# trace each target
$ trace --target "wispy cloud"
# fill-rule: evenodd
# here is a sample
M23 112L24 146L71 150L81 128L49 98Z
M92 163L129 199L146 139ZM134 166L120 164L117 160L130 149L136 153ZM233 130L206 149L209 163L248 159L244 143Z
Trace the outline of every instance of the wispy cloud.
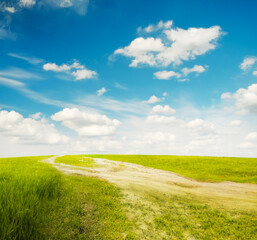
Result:
M0 70L0 76L1 76L19 79L42 79L41 77L36 74L29 72L25 70L18 68L12 67L4 70Z
M30 57L18 54L12 53L8 53L9 56L19 59L24 60L31 64L39 64L43 62L45 60L37 58L33 57Z
M114 86L117 88L124 90L125 90L129 89L125 86L120 84L121 83L116 82Z
M118 100L111 98L103 96L102 97L100 102L98 97L94 95L85 95L87 96L77 98L75 101L77 103L81 106L89 107L94 109L98 109L99 111L108 112L119 113L120 115L125 114L132 114L141 115L148 111L150 111L150 107L146 106L146 104L139 100L132 99L124 100Z

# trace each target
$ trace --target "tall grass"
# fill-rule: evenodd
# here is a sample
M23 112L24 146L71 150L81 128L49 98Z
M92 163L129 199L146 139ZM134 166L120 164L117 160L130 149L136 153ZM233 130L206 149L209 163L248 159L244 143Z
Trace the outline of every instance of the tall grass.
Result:
M184 176L196 179L197 180L215 182L227 181L231 181L245 183L257 183L257 158L243 158L221 157L208 157L186 156L175 156L153 155L93 155L85 155L93 158L103 158L116 161L127 162L138 164L149 167L175 172Z
M127 219L120 203L120 199L121 195L118 188L102 180L92 178L77 176L66 176L56 170L49 164L40 161L45 157L28 157L24 158L0 158L0 240L13 239L18 239L22 240L27 239L96 239L126 239L133 239L133 235L130 230L130 223Z

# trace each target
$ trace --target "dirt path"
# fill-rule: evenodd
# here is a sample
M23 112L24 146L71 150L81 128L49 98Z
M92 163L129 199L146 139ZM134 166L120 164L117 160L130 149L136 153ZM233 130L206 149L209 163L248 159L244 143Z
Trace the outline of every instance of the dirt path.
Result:
M97 177L105 179L112 183L116 184L118 186L126 193L128 198L134 198L143 200L145 193L154 192L160 194L191 194L207 202L212 205L240 209L257 209L257 184L248 184L229 182L214 183L202 182L187 178L171 172L167 171L150 168L135 164L108 160L104 159L94 159L98 166L93 168L86 168L80 167L57 163L53 163L56 157L53 157L46 160L59 170L65 173L71 173Z

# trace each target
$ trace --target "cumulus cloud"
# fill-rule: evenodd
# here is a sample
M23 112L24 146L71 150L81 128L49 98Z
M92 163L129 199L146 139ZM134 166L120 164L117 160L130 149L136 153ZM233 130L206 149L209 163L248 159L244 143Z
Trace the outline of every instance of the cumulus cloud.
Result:
M109 118L105 115L102 115L93 113L83 112L76 108L66 108L61 111L51 116L51 119L55 121L60 121L65 126L75 131L81 136L98 136L113 135L120 123L118 120Z
M239 146L240 148L251 149L256 149L257 145L257 132L255 131L253 132L248 133L244 139L245 141L241 144Z
M107 91L104 87L102 88L98 90L97 89L97 94L98 96L102 96L106 91L107 93Z
M246 70L250 68L254 65L257 60L257 58L255 57L246 57L246 59L245 57L243 61L239 66L239 68L243 70Z
M189 74L194 72L198 74L202 73L207 70L205 69L207 68L202 67L204 66L198 65L194 65L194 67L190 68L183 68L182 71L185 76L187 76Z
M197 55L202 55L211 50L215 49L217 45L216 43L222 34L221 28L218 26L213 26L208 28L191 28L187 29L175 28L168 29L163 30L163 34L156 38L153 37L145 38L140 37L135 39L126 47L117 49L113 54L120 54L132 58L132 63L128 66L136 67L140 64L144 64L152 66L167 66L171 64L171 63L176 65L180 64L184 61L187 61L191 59L195 59ZM152 29L149 27L149 31Z
M76 80L89 79L90 79L96 76L98 74L95 71L84 69L80 70L77 70L73 72L72 73L72 74L75 78Z
M252 74L255 76L257 76L257 70L255 70L255 72L254 70Z
M257 113L257 84L251 84L247 89L241 88L237 90L234 94L228 93L224 93L221 95L221 99L227 99L234 100L235 102L236 107L241 110L241 113Z
M37 121L31 118L25 118L17 112L13 111L7 112L9 111L0 111L0 132L4 135L13 139L13 140L20 141L24 143L33 144L54 144L63 143L67 142L68 138L66 136L59 134L53 124L50 124L44 120Z
M43 69L47 71L62 72L66 72L64 73L70 74L75 77L75 80L79 80L95 78L93 77L97 76L97 73L95 71L89 70L83 65L82 65L78 62L76 61L72 64L66 64L58 65L55 63L47 63L43 65Z
M214 124L198 118L199 119L196 119L189 121L186 125L191 131L196 132L199 134L203 135L207 135L215 133L215 128Z
M176 117L172 116L155 115L154 115L151 115L147 117L146 120L147 123L151 123L166 124L175 123L177 121Z
M164 143L174 143L176 136L173 134L165 133L158 131L156 132L150 132L144 135L144 142L147 144L156 144L158 145Z
M23 7L29 8L36 4L36 1L34 0L20 0L19 3L20 6Z
M14 7L9 7L7 6L3 9L6 9L4 10L10 13L15 13L16 11Z
M230 121L229 125L232 126L239 126L243 123L242 122L241 120L234 120Z
M143 101L146 103L153 104L161 101L162 100L154 95L152 95L147 101Z
M180 78L181 76L182 75L173 71L160 71L155 73L154 72L154 76L159 79L166 80L170 79L172 77Z
M158 31L159 30L172 28L170 27L173 25L173 21L171 20L164 22L162 20L157 24L151 24L144 28L140 27L138 29L139 34L141 32L150 33Z
M159 105L157 105L153 107L151 113L154 114L160 114L171 115L175 113L176 111L168 105L163 106Z
M47 71L49 71L62 72L67 71L71 69L71 66L64 64L63 64L59 66L55 63L47 63L43 65L43 69Z
M140 64L147 64L151 66L157 65L156 64L156 58L154 54L159 52L164 51L165 47L161 39L157 38L156 39L152 37L144 39L145 38L139 37L132 41L129 46L122 48L117 49L114 53L115 54L120 54L125 56L134 58L129 66L133 67L137 67L139 63Z
M257 143L257 132L250 132L245 138L245 140L250 141L256 141Z

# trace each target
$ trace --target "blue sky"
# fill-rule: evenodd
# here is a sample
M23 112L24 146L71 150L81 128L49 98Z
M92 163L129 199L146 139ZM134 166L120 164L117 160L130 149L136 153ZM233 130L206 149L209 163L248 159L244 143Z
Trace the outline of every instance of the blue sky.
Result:
M256 12L257 3L253 1L163 1L87 0L19 0L0 2L0 156L78 153L129 153L230 156L257 156L257 127L256 123L257 105L257 34L255 30L257 21Z

